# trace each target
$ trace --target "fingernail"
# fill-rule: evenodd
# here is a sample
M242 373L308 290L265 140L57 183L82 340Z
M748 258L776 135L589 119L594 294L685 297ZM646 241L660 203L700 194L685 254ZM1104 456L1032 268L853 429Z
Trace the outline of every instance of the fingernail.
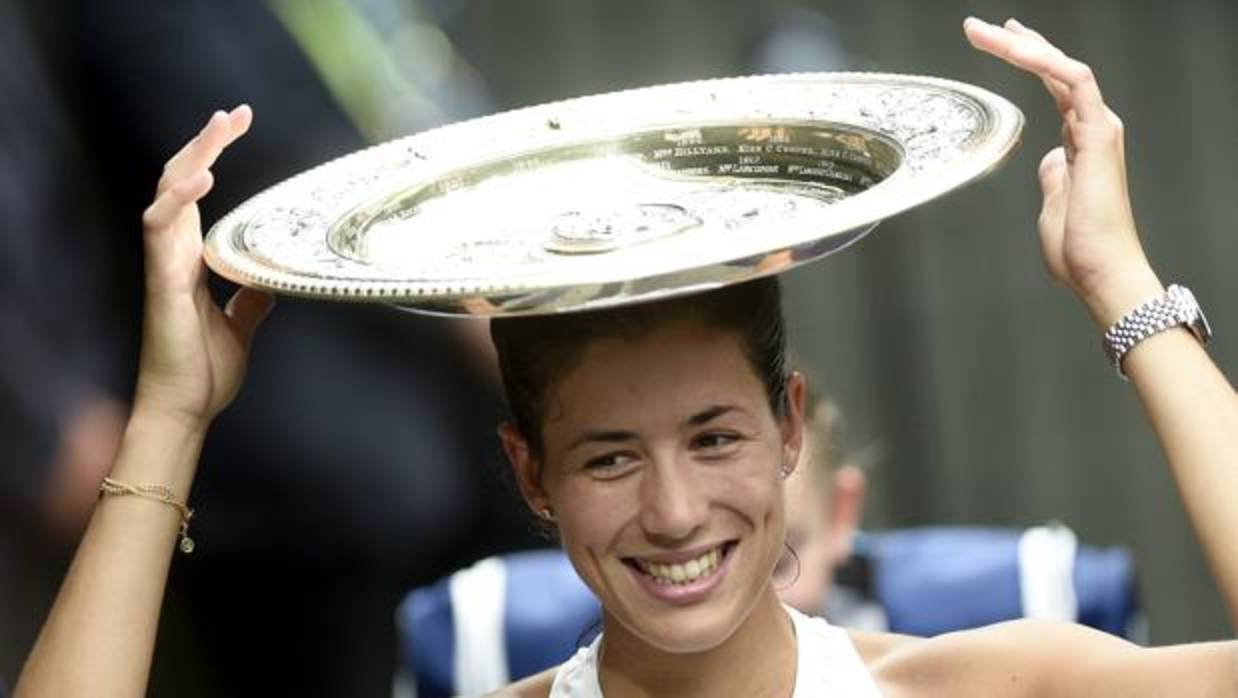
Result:
M1006 24L1008 27L1019 28L1024 28L1024 25L1014 18L1012 17L1006 20Z

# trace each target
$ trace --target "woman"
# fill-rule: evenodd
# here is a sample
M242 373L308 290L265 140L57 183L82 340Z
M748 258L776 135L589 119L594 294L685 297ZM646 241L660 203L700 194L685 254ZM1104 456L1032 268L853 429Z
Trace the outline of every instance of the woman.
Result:
M603 639L564 666L507 689L509 695L735 695L1231 695L1238 691L1238 645L1226 642L1147 650L1073 626L1021 622L926 640L840 631L783 609L769 581L782 546L784 515L782 479L797 461L803 430L804 381L782 368L776 284L767 280L661 306L637 306L602 317L570 316L561 321L504 321L492 325L515 418L500 431L524 497L534 512L554 523L576 569L604 603ZM212 117L205 130L170 161L144 223L148 265L145 333L136 401L112 480L184 502L206 428L239 387L249 341L272 302L268 295L242 289L222 311L211 304L204 283L196 202L211 187L210 164L251 122L244 107ZM1040 171L1045 200L1039 228L1050 275L1075 291L1101 329L1165 291L1143 256L1127 200L1120 124L1104 103L1089 70L1014 21L998 28L969 18L964 28L972 44L1042 78L1064 117L1064 146L1046 155ZM141 695L145 690L163 586L183 512L129 495L102 500L17 687L18 696ZM1238 529L1238 495L1230 485L1238 446L1238 399L1191 334L1175 329L1155 335L1131 349L1122 363L1157 432L1233 615L1238 619L1238 550L1226 535ZM550 360L519 349L530 333L558 331L563 341L589 330ZM719 314L726 301L747 305Z

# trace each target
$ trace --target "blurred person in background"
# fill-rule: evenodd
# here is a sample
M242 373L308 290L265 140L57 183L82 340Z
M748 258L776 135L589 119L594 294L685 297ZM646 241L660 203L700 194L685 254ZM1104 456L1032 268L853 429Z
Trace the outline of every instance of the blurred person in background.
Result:
M852 554L852 541L862 517L866 482L864 472L845 457L837 446L838 423L842 416L839 409L832 401L814 401L806 415L804 446L800 456L800 464L786 479L787 520L786 549L774 570L774 580L780 599L807 614L823 615L839 623L846 612L833 597L834 571Z
M0 68L18 88L4 91L19 109L5 112L5 147L15 149L0 165L5 181L4 284L20 285L0 301L15 308L3 314L6 408L43 419L38 425L15 413L0 424L32 458L0 468L2 491L30 498L38 481L66 483L37 505L83 523L120 435L128 392L86 391L63 335L77 335L99 323L110 333L76 340L86 355L132 356L141 286L141 259L125 240L145 205L167 149L193 130L208 105L248 98L271 117L246 140L246 160L222 177L211 218L279 179L361 145L485 110L485 90L436 25L439 16L406 2L193 2L170 5L131 1L104 3L65 1L21 5L21 22L4 24L15 40L0 51L32 53ZM492 468L500 453L492 429L499 408L488 353L476 343L476 331L378 307L342 307L289 300L252 361L265 383L241 400L208 447L194 505L223 514L195 522L200 545L170 585L169 643L155 663L154 690L182 695L388 695L392 663L393 609L401 593L481 555L530 545L535 539ZM60 572L48 571L38 603L0 589L0 605L28 605L26 629L11 628L10 672L28 648ZM134 367L127 358L99 369L112 385L130 385ZM65 557L42 550L54 570ZM296 667L296 672L271 672L272 665ZM435 3L431 10L447 13L451 3Z
M104 241L94 220L96 192L78 164L82 155L62 93L38 48L31 40L25 15L13 3L0 4L0 92L6 105L0 111L0 441L5 451L0 466L0 685L14 674L50 602L56 579L96 500L99 483L114 459L124 425L126 408L110 365L118 354L113 326L107 321L109 278L100 262Z
M0 114L0 305L0 441L11 449L0 473L0 515L22 520L66 543L79 531L96 497L98 483L113 457L124 421L124 410L107 372L112 335L106 321L107 275L99 266L103 243L93 226L95 191L76 165L82 154L56 83L29 38L24 19L14 5L0 6L0 89L7 106Z

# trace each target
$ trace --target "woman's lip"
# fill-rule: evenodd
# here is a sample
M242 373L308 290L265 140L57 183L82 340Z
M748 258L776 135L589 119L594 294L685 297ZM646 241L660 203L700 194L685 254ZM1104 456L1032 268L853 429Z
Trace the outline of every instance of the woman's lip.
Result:
M733 539L673 553L663 553L646 556L640 555L627 557L623 559L638 560L645 563L662 564L681 564L699 558L715 549L721 548L725 550L725 546L737 542Z
M689 605L703 600L721 583L727 572L734 552L738 546L738 542L730 542L722 545L723 553L717 567L709 574L689 583L677 584L660 584L654 581L652 577L642 572L635 565L624 565L635 579L638 585L657 600L673 605ZM713 549L705 548L703 552Z

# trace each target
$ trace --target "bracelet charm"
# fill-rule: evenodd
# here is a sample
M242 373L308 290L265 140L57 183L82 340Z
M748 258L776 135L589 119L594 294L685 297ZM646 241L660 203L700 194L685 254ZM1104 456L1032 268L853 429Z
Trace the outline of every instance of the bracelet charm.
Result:
M177 510L181 516L178 547L183 553L188 554L193 552L195 544L188 534L189 523L195 513L183 502L177 500L171 489L165 485L153 484L132 485L115 480L109 477L105 477L100 486L100 496L117 496L132 495L169 505Z

